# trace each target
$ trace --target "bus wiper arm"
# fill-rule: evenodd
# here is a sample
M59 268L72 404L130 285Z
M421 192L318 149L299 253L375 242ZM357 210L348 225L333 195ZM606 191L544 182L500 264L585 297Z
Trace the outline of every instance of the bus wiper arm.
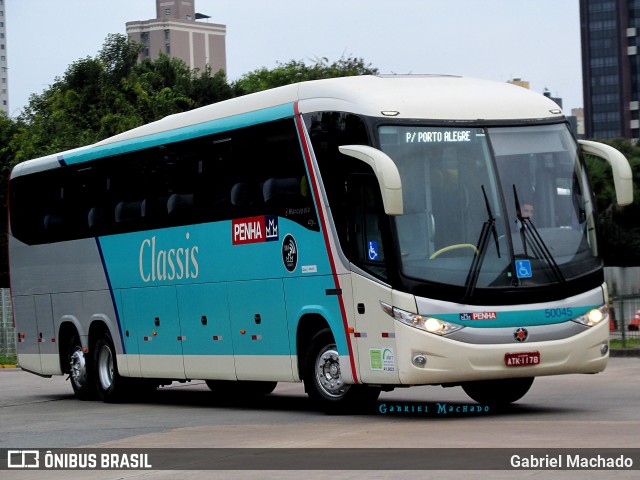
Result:
M489 236L492 234L495 242L498 258L500 258L500 253L498 237L496 226L496 220L492 212L484 186L483 184L481 187L488 215L488 219L483 224L479 239L477 245L477 251L472 261L465 283L466 287L465 298L468 299L473 296L477 283L482 264L486 255L489 240Z
M485 191L484 184L481 187L484 198L487 211L488 215L488 221L490 225L494 240L496 248L498 258L501 258L500 252L498 236L496 225L495 226L496 220L493 215L487 195Z
M537 254L548 264L559 283L563 283L566 281L558 265L538 231L529 217L523 217L520 210L520 206L516 186L513 184L513 189L516 206L517 217L521 225L520 230L525 255L527 255L526 245L529 240L533 245L533 247L537 250Z

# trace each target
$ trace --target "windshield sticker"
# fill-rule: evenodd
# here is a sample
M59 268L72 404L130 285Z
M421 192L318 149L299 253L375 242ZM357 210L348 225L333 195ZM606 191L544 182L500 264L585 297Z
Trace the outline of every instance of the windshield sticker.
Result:
M377 241L373 240L368 242L368 256L369 260L373 261L378 260L378 246Z
M483 320L497 320L497 312L472 312L470 313L460 313L460 320L464 321Z
M516 260L515 264L516 268L517 278L530 278L533 276L532 271L531 262L528 260Z

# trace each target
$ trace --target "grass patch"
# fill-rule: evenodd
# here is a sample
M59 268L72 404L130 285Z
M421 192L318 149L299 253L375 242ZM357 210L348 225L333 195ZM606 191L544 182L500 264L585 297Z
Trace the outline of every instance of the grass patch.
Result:
M636 348L640 347L640 337L634 337L632 338L626 338L625 341L624 347L622 343L622 339L610 339L610 348L631 348Z
M0 355L0 365L15 365L17 362L17 358L14 356L10 356Z

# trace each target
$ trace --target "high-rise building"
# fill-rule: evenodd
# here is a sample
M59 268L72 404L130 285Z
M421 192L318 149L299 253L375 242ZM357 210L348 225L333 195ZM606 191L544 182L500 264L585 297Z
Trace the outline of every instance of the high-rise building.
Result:
M0 111L4 111L8 116L9 112L8 75L7 52L6 23L6 15L5 2L4 0L0 0Z
M129 39L143 44L142 58L157 58L161 52L168 56L181 58L191 68L203 69L207 64L211 66L213 72L220 70L226 70L226 26L198 21L211 17L195 12L195 0L156 0L156 18L151 20L127 22L126 31Z
M580 0L585 135L589 138L607 138L622 137L637 141L640 136L640 53L638 49L640 45L640 0Z

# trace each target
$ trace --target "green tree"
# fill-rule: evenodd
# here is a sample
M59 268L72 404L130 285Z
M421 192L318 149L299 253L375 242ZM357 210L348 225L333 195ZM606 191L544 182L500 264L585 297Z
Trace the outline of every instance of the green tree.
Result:
M142 120L130 106L121 87L121 81L132 74L140 49L139 45L128 41L124 35L109 35L102 49L95 58L87 58L76 61L69 66L63 76L56 78L53 84L41 94L31 96L28 105L19 119L27 128L22 134L23 139L16 154L16 161L22 161L37 156L66 150L95 142L105 137L118 132L119 128L126 129L140 125ZM113 121L114 117L121 119L118 123Z
M8 185L8 179L10 174L13 155L12 146L14 138L18 131L18 125L3 113L0 113L0 204L6 213ZM6 257L7 247L7 235L0 235L0 285L5 286L9 285L8 264ZM0 215L0 226L3 232L7 232L7 215Z
M634 201L631 205L620 207L616 204L615 190L611 170L608 164L600 159L587 157L587 168L591 183L596 195L598 208L601 220L601 241L600 250L604 256L605 265L612 266L640 266L640 146L634 145L628 140L623 139L601 140L622 152L630 162L633 175Z
M93 58L88 57L77 61L70 65L62 77L56 78L55 82L41 94L32 96L19 121L25 128L20 131L16 142L18 146L13 163L90 144L166 116L233 97L233 89L228 84L223 71L214 74L209 67L202 70L191 70L182 60L161 55L158 59L138 61L141 45L130 41L123 35L109 35L99 53Z
M342 58L331 63L324 57L309 65L300 60L292 60L286 63L279 63L274 69L270 70L264 67L255 70L244 75L237 80L234 85L235 92L238 96L299 82L319 79L362 75L377 74L378 70L360 58L354 57Z

